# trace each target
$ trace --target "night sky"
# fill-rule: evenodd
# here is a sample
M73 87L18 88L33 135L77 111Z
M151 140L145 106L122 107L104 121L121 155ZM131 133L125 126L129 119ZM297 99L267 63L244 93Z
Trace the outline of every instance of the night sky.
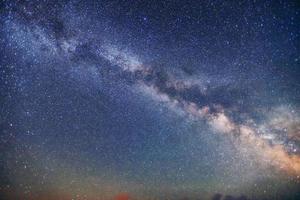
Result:
M196 1L156 1L152 0L54 1L26 1L3 0L0 4L0 200L38 200L172 200L300 200L300 6L298 1L220 1L216 0Z

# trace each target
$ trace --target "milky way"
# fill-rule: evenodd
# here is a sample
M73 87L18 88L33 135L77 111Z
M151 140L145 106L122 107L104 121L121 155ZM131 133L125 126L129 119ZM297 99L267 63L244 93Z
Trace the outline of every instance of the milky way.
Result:
M196 2L174 1L44 1L3 1L1 5L1 57L0 74L1 109L0 162L0 199L174 199L300 199L300 109L299 30L299 5L295 2L234 2L212 1Z

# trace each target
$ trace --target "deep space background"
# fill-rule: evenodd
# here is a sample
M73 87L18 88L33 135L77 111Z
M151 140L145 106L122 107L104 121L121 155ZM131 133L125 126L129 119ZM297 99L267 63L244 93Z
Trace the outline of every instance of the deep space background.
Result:
M300 69L299 38L300 6L298 1L222 1L216 0L194 1L139 0L63 1L25 1L5 0L0 2L0 199L66 200L77 199L121 200L178 199L249 200L300 199Z

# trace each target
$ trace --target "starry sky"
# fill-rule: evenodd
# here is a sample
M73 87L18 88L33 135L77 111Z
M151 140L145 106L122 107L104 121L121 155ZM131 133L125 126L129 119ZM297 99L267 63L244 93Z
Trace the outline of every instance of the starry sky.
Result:
M81 1L77 0L29 1L2 0L0 7L0 199L92 200L249 200L300 199L300 39L300 6L298 1L231 1L207 0L203 1L163 0L117 0Z

